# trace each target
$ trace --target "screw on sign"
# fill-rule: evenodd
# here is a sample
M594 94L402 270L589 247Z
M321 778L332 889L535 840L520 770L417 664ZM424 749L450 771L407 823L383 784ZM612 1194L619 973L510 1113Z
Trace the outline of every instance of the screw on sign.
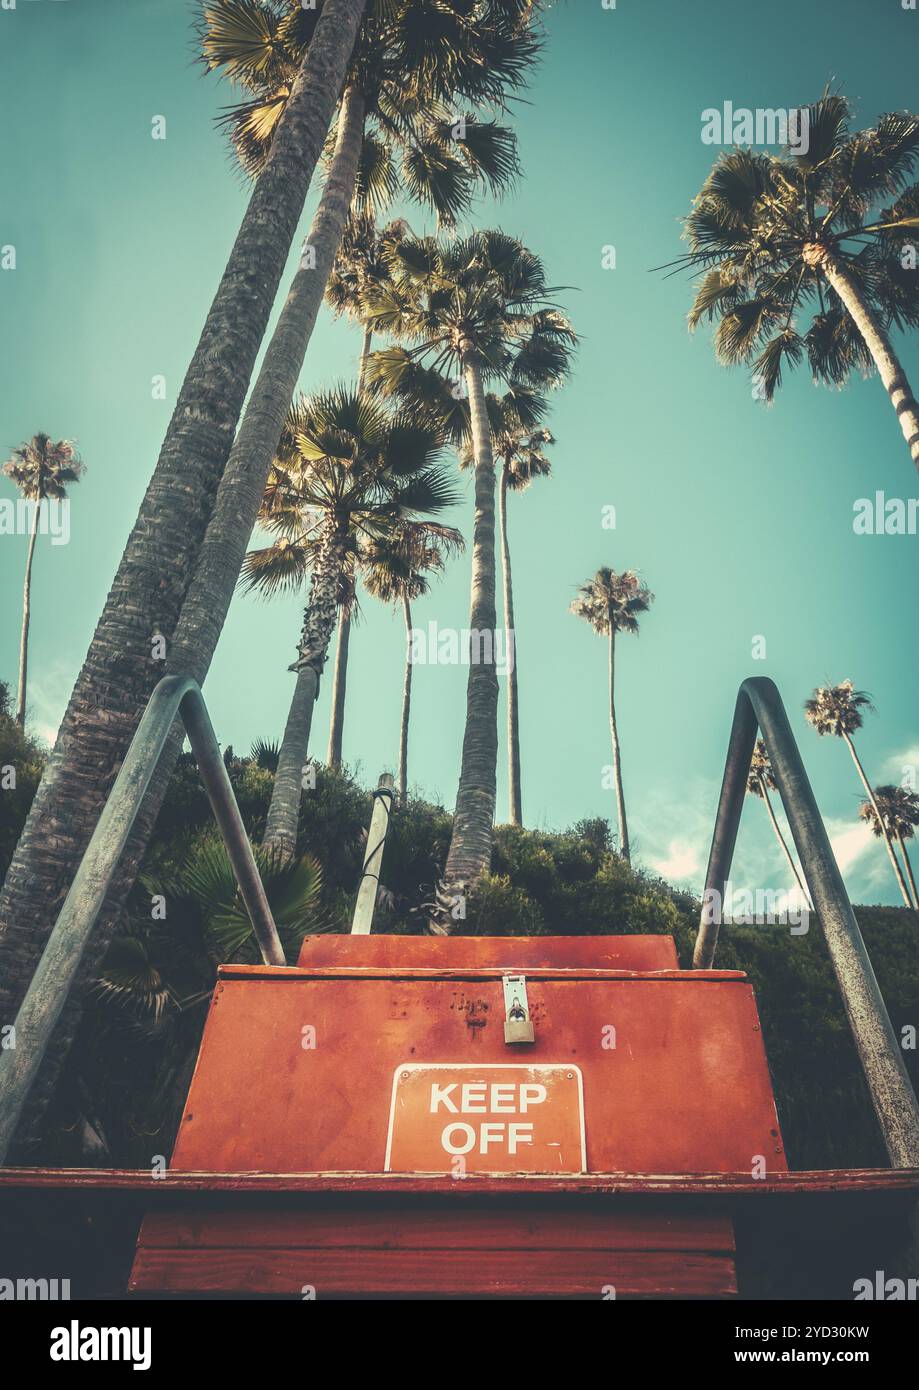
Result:
M385 1163L385 1171L448 1173L457 1157L463 1157L467 1172L578 1173L586 1170L583 1107L583 1085L580 1070L567 1064L547 1065L412 1063L395 1068Z

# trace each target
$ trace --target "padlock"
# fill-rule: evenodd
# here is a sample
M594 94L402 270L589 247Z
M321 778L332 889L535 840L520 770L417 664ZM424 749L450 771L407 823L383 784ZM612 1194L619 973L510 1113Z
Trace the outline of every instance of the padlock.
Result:
M504 1024L504 1036L506 1044L535 1043L535 1034L533 1022L524 1017L518 1018L508 1018Z
M526 1009L521 1005L519 998L515 997L509 1007L504 1026L505 1044L533 1043L535 1039L534 1025L528 1016ZM520 976L519 985L525 994L525 981ZM513 988L517 986L518 981L507 981Z

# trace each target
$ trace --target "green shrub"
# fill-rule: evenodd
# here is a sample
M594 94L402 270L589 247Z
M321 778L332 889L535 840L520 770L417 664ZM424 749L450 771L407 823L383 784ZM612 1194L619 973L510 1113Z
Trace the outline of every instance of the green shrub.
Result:
M9 685L0 681L0 885L9 865L43 771L46 756L39 743L21 730L12 715Z
M115 1163L134 1161L138 1135L157 1134L157 1151L168 1152L203 1023L201 1000L213 985L216 957L200 908L173 896L169 922L150 923L150 884L181 881L187 866L215 834L208 803L192 759L184 756L175 769L122 933L112 950L109 986L136 973L140 989L153 980L166 1002L156 1023L126 1019L124 994L101 985L87 1012L76 1054L81 1086L88 1083L107 1126ZM806 936L792 936L786 928L726 926L721 932L716 965L747 972L755 989L789 1162L793 1167L884 1166L885 1155L819 924L813 921ZM667 934L674 936L683 968L690 967L699 903L690 895L628 865L613 852L608 822L591 818L559 834L498 826L491 869L471 889L457 933L471 935ZM302 797L298 848L322 867L315 909L322 920L348 930L372 806L372 795L345 773L317 767L315 786ZM442 807L416 799L394 810L384 857L375 932L422 932L449 844L452 818ZM903 908L861 907L856 912L897 1033L919 1019L919 918ZM42 754L0 707L0 762L13 761L19 771L16 803L0 798L4 811L0 850L8 859L40 772ZM226 762L249 834L260 841L270 800L273 772L254 759L235 758L228 749ZM919 1085L916 1051L903 1051L907 1065Z

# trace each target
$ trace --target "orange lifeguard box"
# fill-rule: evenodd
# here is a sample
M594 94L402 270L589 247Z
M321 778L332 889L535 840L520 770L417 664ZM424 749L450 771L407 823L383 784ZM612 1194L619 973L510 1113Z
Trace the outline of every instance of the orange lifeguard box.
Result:
M725 1296L736 1292L731 1218L716 1199L617 1196L615 1176L785 1172L785 1159L752 988L740 971L681 971L671 937L419 937L322 935L305 939L297 968L221 967L170 1169L206 1174L264 1174L264 1190L216 1207L193 1196L171 1198L144 1219L130 1284L135 1291L350 1295Z

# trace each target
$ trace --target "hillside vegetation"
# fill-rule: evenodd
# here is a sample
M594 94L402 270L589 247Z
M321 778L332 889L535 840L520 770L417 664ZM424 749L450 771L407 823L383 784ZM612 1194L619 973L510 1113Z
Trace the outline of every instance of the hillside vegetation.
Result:
M147 1164L154 1153L169 1154L219 960L255 958L254 947L235 904L203 788L192 758L184 756L176 769L141 876L85 1018L48 1131L45 1158ZM818 923L805 936L791 936L786 927L724 927L719 945L717 966L748 971L756 992L789 1160L793 1167L884 1165L885 1157ZM676 940L682 966L689 967L699 906L693 897L630 867L613 851L606 820L586 820L555 834L498 826L491 869L479 882L455 931L468 934L671 934ZM284 874L262 866L290 956L305 930L348 930L371 805L370 793L347 775L319 767L301 806L298 866ZM449 843L451 817L443 807L413 799L391 819L375 931L418 933ZM919 1011L919 919L905 909L860 906L856 912L896 1031L914 1022ZM271 768L227 750L225 759L252 841L260 840L274 779ZM1 798L0 846L9 854L34 786L25 780L20 796ZM0 741L22 737L0 713ZM903 1052L915 1084L919 1084L916 1051ZM37 749L27 765L41 771Z

